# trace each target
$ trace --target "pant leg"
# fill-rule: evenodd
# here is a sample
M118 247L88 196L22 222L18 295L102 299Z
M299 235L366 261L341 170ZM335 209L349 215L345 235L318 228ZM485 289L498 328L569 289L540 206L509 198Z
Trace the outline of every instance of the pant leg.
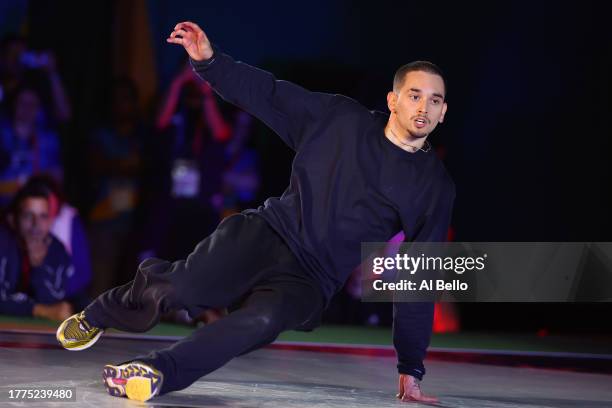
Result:
M306 280L282 277L265 282L254 289L240 308L219 320L196 330L189 336L165 349L154 352L146 356L137 357L130 361L140 361L153 366L165 374L161 394L186 388L201 377L221 367L235 357L270 343L283 331L297 327L319 312L324 303L320 290L309 284Z
M146 259L139 267L133 281L103 293L85 308L85 314L89 322L96 327L105 328L111 327L119 330L135 332L144 332L149 330L157 324L161 316L169 311L181 308L181 304L176 295L176 291L171 283L165 279L170 263L159 259Z
M102 294L84 310L89 321L97 327L106 328L110 327L126 331L145 332L156 324L162 314L172 310L185 308L193 317L206 308L214 307L219 308L225 307L241 298L268 272L270 263L284 254L280 238L262 218L254 214L237 214L223 220L214 232L198 244L193 252L184 260L170 262L158 259L147 259L139 266L134 280L128 284L114 288Z

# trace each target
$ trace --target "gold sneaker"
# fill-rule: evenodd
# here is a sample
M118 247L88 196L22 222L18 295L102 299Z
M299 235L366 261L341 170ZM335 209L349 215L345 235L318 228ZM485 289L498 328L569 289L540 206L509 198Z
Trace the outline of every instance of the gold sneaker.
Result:
M77 351L86 349L92 346L99 338L104 331L104 330L93 326L88 323L85 317L84 311L81 312L70 317L63 322L61 324L57 330L56 337L59 342L66 350Z
M137 361L133 361L119 366L109 365L104 366L102 377L108 393L113 396L122 397L143 402L148 400L159 394L163 381L163 374L154 368L146 364Z

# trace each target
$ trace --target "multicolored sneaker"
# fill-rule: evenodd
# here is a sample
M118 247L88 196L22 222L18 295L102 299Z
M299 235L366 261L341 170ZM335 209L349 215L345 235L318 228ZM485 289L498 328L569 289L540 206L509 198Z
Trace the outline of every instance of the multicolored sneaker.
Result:
M126 397L130 399L143 402L148 400L159 394L163 381L163 374L154 368L146 364L136 361L117 366L109 365L104 366L102 377L108 393L113 396L120 397Z
M63 322L62 323L57 330L56 337L59 342L66 350L77 351L86 349L92 346L99 338L104 331L103 329L93 326L87 322L84 311L81 312L70 317Z

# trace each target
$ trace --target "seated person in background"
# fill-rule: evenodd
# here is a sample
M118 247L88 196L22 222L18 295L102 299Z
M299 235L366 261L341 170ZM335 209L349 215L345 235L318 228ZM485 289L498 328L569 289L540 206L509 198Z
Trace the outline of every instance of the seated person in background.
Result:
M19 190L10 206L7 218L9 228L4 227L0 228L0 314L41 317L53 320L64 320L73 313L73 307L66 300L66 281L75 272L71 259L64 247L50 232L52 220L50 214L49 191L39 186L27 186Z
M84 225L77 209L67 202L61 185L48 175L42 174L31 177L26 185L38 189L47 189L49 193L49 209L52 219L51 233L61 242L72 259L74 274L70 276L66 285L67 296L71 298L71 302L86 306L90 301L86 293L92 279L92 271L89 244Z

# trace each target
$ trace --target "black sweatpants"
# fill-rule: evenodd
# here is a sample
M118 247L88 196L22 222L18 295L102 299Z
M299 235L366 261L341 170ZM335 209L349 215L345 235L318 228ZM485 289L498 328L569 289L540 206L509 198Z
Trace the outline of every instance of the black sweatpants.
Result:
M164 381L161 392L165 393L185 388L201 377L222 366L235 357L270 343L283 331L298 328L319 316L324 304L322 292L302 268L281 237L257 214L237 214L224 219L212 234L199 243L187 259L171 263L157 259L147 259L140 265L133 281L105 292L85 309L86 318L95 326L134 332L145 332L157 324L161 315L171 310L187 309L193 317L209 307L219 308L238 304L238 308L226 316L194 331L191 335L164 349L130 359L152 365L163 373Z

